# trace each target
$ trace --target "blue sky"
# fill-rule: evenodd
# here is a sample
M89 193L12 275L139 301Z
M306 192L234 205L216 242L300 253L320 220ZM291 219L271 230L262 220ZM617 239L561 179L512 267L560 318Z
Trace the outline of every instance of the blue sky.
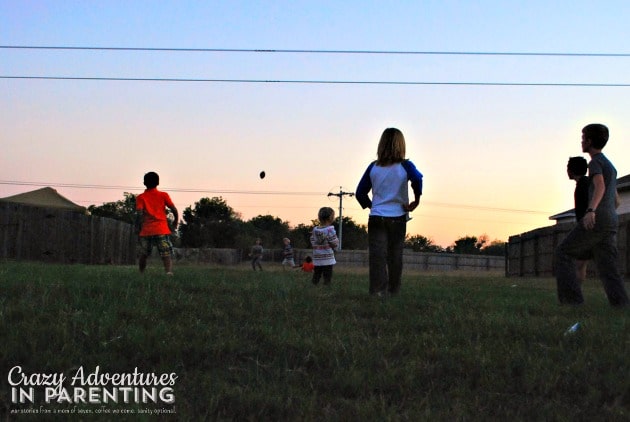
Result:
M159 82L0 79L0 137L5 148L0 160L0 180L56 185L59 192L84 206L121 199L127 187L140 187L143 173L155 170L181 210L204 196L221 196L245 218L269 213L293 224L308 223L321 205L338 205L324 194L340 189L352 191L373 156L382 129L395 125L406 135L409 156L426 177L422 203L408 227L409 234L423 234L445 247L461 236L486 234L492 239L507 240L508 236L550 224L547 216L572 207L572 184L565 175L567 157L579 154L580 128L590 122L603 122L611 128L611 140L605 151L617 167L620 176L630 173L630 118L629 87L510 86ZM469 52L628 53L630 3L623 1L528 1L290 2L0 1L0 46L53 46ZM274 80L522 83L630 84L630 57L239 53L0 49L0 76L44 76ZM344 213L365 224L368 215L352 198L344 201ZM0 182L0 197L37 187ZM111 189L89 189L67 185L100 185ZM262 169L269 175L262 181L257 176Z

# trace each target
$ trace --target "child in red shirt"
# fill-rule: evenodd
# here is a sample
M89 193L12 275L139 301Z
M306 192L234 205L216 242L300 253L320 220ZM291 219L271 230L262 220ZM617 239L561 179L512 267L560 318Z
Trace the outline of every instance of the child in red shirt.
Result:
M301 267L301 270L304 272L312 273L314 270L314 264L312 259L310 256L306 256L306 257Z
M168 275L172 275L172 245L170 239L170 235L172 231L166 215L166 208L170 209L174 216L174 223L175 227L179 219L178 211L168 194L157 189L159 182L159 175L154 172L150 172L144 175L144 184L147 189L141 194L136 197L136 209L138 213L137 222L137 226L139 226L139 237L141 248L139 260L139 266L140 272L144 272L147 264L147 258L151 253L153 248L157 247L158 251L163 262L165 271Z

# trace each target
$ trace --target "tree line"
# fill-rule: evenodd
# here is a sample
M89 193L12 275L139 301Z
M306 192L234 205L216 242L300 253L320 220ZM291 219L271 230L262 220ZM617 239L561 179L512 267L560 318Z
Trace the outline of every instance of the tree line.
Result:
M318 221L314 220L306 224L301 223L294 227L277 217L269 215L259 215L246 221L221 197L205 197L184 209L173 240L176 246L187 248L225 248L248 249L259 237L266 248L281 248L283 244L282 239L286 237L290 239L294 248L303 249L310 248L310 233ZM497 240L490 241L487 235L460 237L447 249L435 244L432 239L420 235L408 236L405 241L405 247L417 252L449 253L495 255L504 255L505 243ZM89 205L88 212L92 215L120 220L133 224L136 218L135 203L135 195L125 192L122 200L105 203L99 206ZM343 249L364 250L368 248L367 225L358 224L350 217L343 217ZM339 218L334 227L339 233Z

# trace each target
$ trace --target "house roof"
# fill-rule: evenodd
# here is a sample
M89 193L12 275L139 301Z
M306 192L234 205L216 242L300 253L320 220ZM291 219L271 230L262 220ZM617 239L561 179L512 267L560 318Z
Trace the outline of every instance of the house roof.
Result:
M47 208L53 208L69 210L80 212L84 212L86 211L85 207L78 205L61 195L54 189L50 187L45 187L40 189L3 198L0 198L0 202L22 204L42 207Z
M571 209L566 211L553 215L549 217L549 220L561 220L569 218L575 218L575 213L574 209Z
M627 175L617 179L617 189L619 192L626 191L630 190L630 174Z

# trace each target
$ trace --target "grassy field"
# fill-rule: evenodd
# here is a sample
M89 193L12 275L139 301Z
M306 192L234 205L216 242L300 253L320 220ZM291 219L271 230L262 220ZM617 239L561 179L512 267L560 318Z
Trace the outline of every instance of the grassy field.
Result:
M74 412L75 419L111 419L117 411L133 412L122 420L156 420L155 416L143 412L162 410L176 412L161 417L170 420L523 420L630 420L630 310L610 309L598 282L589 279L585 288L586 305L577 308L557 305L554 280L509 278L480 274L437 274L405 273L401 294L384 302L368 295L366 271L335 270L332 287L313 286L305 275L296 272L268 271L255 273L245 268L177 267L175 276L167 278L153 259L146 275L139 275L134 267L70 266L7 262L0 264L0 411L9 421L14 419L11 413L37 411ZM82 367L87 375L98 367L102 373L133 373L177 374L173 388L175 403L51 403L14 403L8 373L17 365L26 373L64 373L69 379ZM571 335L564 332L577 321L581 327Z

